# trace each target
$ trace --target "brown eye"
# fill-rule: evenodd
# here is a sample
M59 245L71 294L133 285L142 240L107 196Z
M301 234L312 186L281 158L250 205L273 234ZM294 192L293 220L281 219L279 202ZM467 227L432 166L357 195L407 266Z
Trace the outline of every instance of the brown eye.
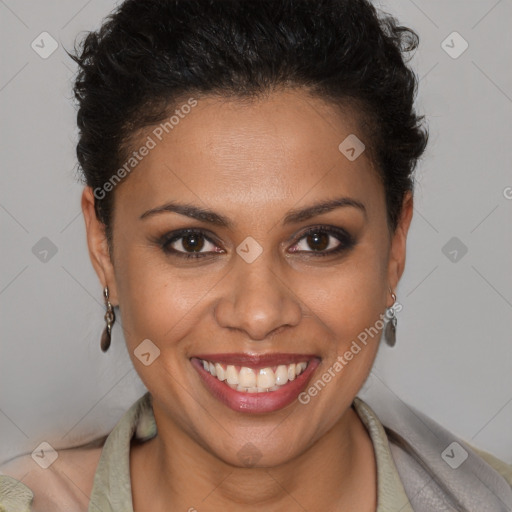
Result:
M332 227L315 227L310 229L300 237L298 241L290 250L295 253L311 253L315 256L326 256L338 253L352 248L356 243L353 237L343 229Z
M325 233L319 232L315 232L315 233L307 235L306 240L310 248L316 251L320 251L324 250L328 247L329 243L329 236Z
M193 233L182 237L181 243L185 251L199 252L203 248L204 244L204 239L203 235L197 233Z
M185 230L164 235L160 240L159 243L165 253L181 257L190 258L196 258L210 256L214 253L222 252L203 232L194 230Z

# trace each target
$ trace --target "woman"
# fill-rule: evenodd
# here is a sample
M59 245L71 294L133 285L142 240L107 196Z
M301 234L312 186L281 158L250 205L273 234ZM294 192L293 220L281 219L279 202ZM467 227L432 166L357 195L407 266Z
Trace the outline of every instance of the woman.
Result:
M82 201L90 257L103 289L106 308L102 350L108 350L112 325L120 319L130 356L148 391L122 418L106 440L74 450L62 450L56 463L43 470L24 459L2 471L3 510L72 511L264 510L439 511L512 511L512 468L459 439L412 408L391 411L385 422L357 395L370 372L384 326L386 341L393 346L399 305L395 292L404 269L407 235L413 212L413 171L427 144L427 134L413 108L417 82L405 59L417 47L417 35L376 10L367 0L164 0L143 2L126 0L96 33L90 33L74 58L81 68L75 86L80 134L77 153L86 181Z

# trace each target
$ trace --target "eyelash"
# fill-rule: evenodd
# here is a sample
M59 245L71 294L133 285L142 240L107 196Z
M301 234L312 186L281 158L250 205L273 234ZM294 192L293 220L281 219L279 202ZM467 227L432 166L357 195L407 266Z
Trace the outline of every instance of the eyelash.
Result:
M307 229L292 245L297 245L301 240L312 234L325 234L333 236L340 242L339 246L328 251L293 251L298 253L302 252L311 253L316 257L323 257L333 255L352 248L355 244L353 237L344 230L339 228L323 226L318 226ZM212 251L201 253L187 253L182 251L178 251L169 247L172 243L183 238L188 235L202 235L207 242L215 243L206 236L204 231L196 229L186 229L179 231L168 233L157 240L158 244L166 254L186 259L196 259L211 256Z

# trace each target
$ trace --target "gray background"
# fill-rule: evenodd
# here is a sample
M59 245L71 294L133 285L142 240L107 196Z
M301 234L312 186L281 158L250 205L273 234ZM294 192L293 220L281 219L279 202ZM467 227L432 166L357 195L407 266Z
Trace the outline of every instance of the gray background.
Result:
M428 152L418 167L415 212L409 235L407 266L396 295L404 308L398 315L398 342L393 350L382 343L376 364L362 395L377 406L383 398L399 399L418 408L456 434L512 464L512 198L511 146L512 96L511 48L512 0L403 0L378 3L420 34L421 45L411 64L421 78L417 108L427 115L431 136ZM56 448L77 444L109 431L127 408L145 391L128 357L119 325L115 325L111 349L104 355L99 346L104 310L101 287L89 261L80 204L81 184L77 181L75 155L76 133L71 87L75 67L62 48L70 49L79 31L95 29L116 4L109 1L42 1L0 0L2 63L0 74L1 162L0 217L2 240L0 287L1 342L0 363L0 461L33 449L44 440ZM60 44L54 53L44 60L30 45L45 30ZM456 30L469 44L468 50L454 59L440 45L446 39L453 52L461 49L460 41L449 35Z

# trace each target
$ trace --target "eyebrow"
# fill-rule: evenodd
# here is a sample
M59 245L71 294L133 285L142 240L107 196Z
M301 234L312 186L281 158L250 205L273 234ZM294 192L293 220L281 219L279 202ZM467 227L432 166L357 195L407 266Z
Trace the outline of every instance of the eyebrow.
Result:
M226 217L209 209L201 208L193 205L174 202L171 201L163 205L156 207L145 212L140 217L141 220L158 214L169 212L177 213L204 222L229 229L233 227L233 223ZM293 209L288 212L284 218L283 225L285 225L302 222L318 215L330 212L338 208L345 207L353 207L360 210L367 218L367 211L365 205L361 202L355 199L348 197L342 197L318 203L301 209Z

